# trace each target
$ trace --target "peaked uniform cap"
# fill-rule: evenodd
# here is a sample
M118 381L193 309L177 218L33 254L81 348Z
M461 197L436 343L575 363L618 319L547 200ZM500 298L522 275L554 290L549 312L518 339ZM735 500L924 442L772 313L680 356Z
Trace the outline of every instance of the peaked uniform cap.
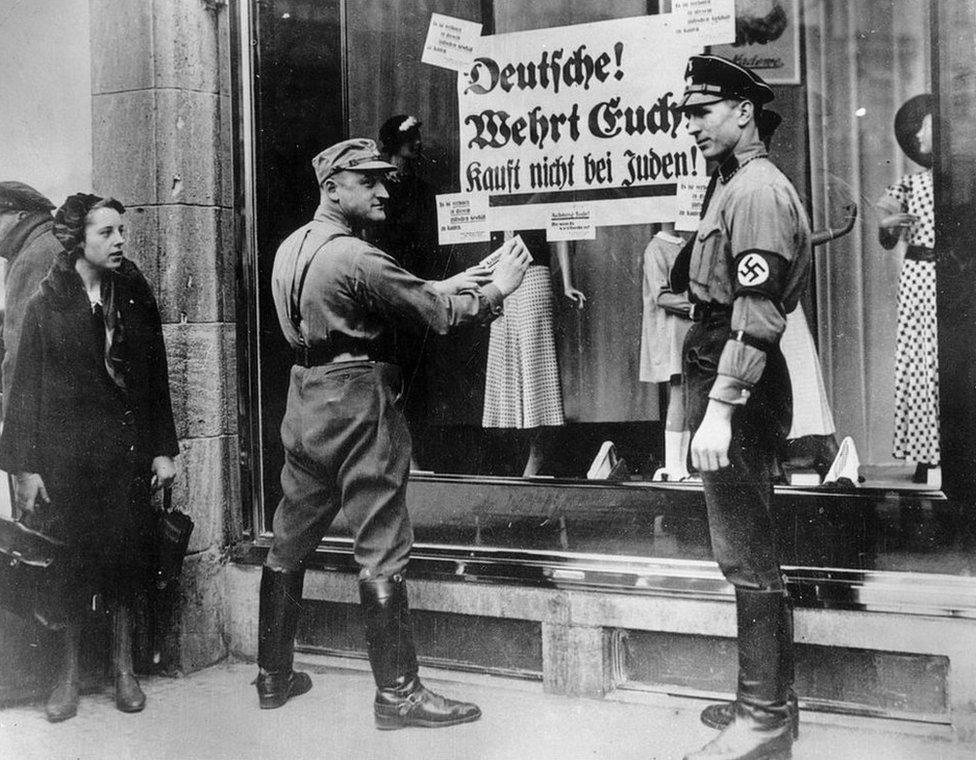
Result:
M752 101L759 107L775 99L773 91L761 77L750 70L728 59L713 55L696 55L689 58L685 74L686 87L679 108L688 108L712 103L727 99L739 99Z
M335 174L342 171L394 171L396 167L383 159L374 141L367 138L353 138L336 144L327 148L313 158L312 163L319 185Z

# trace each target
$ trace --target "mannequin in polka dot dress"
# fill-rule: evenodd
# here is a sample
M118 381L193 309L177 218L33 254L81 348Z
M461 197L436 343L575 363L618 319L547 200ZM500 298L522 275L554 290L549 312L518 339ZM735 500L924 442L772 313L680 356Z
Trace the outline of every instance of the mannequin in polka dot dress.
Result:
M927 482L929 471L940 464L937 320L936 315L936 262L932 160L932 99L930 95L919 95L905 103L898 111L895 121L896 138L905 153L914 161L927 168L921 172L905 174L885 191L877 206L880 212L879 239L884 248L891 250L903 239L907 245L899 281L895 381L895 420L893 456L916 463L915 482Z

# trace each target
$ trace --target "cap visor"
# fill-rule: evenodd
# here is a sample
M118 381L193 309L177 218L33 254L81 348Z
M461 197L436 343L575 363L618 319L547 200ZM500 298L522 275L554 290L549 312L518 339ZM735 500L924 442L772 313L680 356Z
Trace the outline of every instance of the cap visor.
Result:
M396 170L395 166L388 162L376 159L378 160L367 161L339 170L344 170L361 172L372 171L391 171Z
M716 103L730 98L732 96L726 95L718 95L711 93L701 93L695 92L686 94L678 106L679 109L684 109Z

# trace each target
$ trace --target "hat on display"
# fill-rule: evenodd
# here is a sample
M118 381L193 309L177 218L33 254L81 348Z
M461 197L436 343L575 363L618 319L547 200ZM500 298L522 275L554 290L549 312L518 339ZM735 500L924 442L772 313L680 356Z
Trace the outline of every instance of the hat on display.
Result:
M377 171L387 172L395 170L395 166L384 160L378 150L375 142L367 138L353 138L336 144L327 148L313 158L312 163L319 185L332 176L341 171L356 171L360 172Z
M933 113L934 99L930 93L923 93L908 100L897 111L894 123L894 130L896 139L903 152L913 161L923 166L932 167L932 153L921 153L917 136L925 116Z
M774 94L771 88L760 76L728 59L713 55L696 55L689 58L685 74L686 85L683 98L679 105L682 109L705 105L728 99L750 100L759 107L773 100Z

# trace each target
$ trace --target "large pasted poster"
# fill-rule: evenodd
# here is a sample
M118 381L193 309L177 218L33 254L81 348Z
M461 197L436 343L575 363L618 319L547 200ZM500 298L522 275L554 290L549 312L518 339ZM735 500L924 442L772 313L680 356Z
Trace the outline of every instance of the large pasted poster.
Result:
M701 42L674 33L670 14L480 37L472 66L458 76L461 193L488 193L491 229L545 228L554 214L587 207L596 226L615 225L673 220L678 179L705 175L705 161L687 132L678 106L684 89L684 73L688 57L701 51Z

